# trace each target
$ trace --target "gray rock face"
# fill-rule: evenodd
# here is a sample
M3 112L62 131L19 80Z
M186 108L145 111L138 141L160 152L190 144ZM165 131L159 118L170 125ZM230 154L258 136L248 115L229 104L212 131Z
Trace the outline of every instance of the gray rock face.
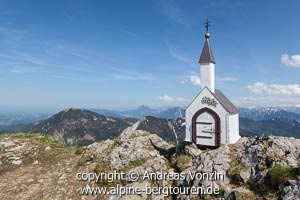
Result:
M205 189L213 186L214 187L222 188L229 184L229 179L227 176L227 171L230 167L230 159L229 157L230 153L230 149L228 145L224 145L216 149L202 150L198 149L196 145L190 145L185 147L185 153L193 158L192 161L192 166L185 169L182 173L188 174L191 173L200 173L203 177L207 175L213 174L217 176L211 179L209 178L202 178L204 179L199 178L191 177L187 175L187 179L184 181L180 181L176 184L183 185L187 184L188 186L198 188L196 187L201 187ZM179 195L179 199L192 199L198 197L198 195Z
M185 145L185 150L186 154L190 155L192 158L196 159L200 157L202 153L203 152L199 149L198 148L195 144L191 144L186 146Z
M268 139L242 138L234 145L223 145L216 149L200 149L195 145L191 144L179 149L179 154L175 156L175 147L156 135L146 131L138 130L139 121L123 131L118 138L93 143L84 147L78 154L73 152L66 153L66 149L45 143L37 145L38 135L33 141L29 138L18 138L0 137L0 172L9 173L11 168L13 172L22 172L20 178L27 174L32 182L36 182L35 192L43 186L42 190L52 195L53 190L48 189L50 182L52 188L59 184L63 186L60 195L70 190L70 195L74 195L74 191L83 184L73 179L76 172L104 172L121 171L128 174L134 171L140 176L135 182L127 177L124 181L110 183L114 186L118 184L131 187L175 186L181 188L193 187L206 189L210 187L219 188L222 193L217 196L205 196L205 199L260 199L260 186L265 183L275 166L284 166L284 169L299 169L300 163L300 139L277 137L269 137ZM286 178L280 183L273 187L279 192L270 197L264 194L264 198L269 199L275 198L288 199L300 199L300 186L299 173L297 172ZM89 196L85 199L106 199L115 200L138 199L168 199L189 200L200 199L199 194L181 194L164 196L162 192L160 195L147 195L144 191L139 195L120 195ZM153 173L163 172L169 174L179 173L185 176L181 180L156 179L143 179L144 172ZM11 191L11 187L18 189L19 185L13 185L12 181L5 191ZM51 161L53 155L57 155L53 163L57 163L57 167L52 168ZM62 198L62 196L55 196L59 199L77 199L75 198ZM52 173L51 180L44 173ZM98 186L102 184L93 182L91 186ZM27 170L35 175L29 177ZM1 186L4 187L6 183L2 181ZM6 192L4 198L11 194ZM204 177L212 175L211 179ZM39 175L35 173L40 169ZM58 168L62 173L57 173ZM22 196L22 191L17 194ZM279 173L279 177L285 175ZM18 179L22 185L22 180ZM31 197L29 193L26 197ZM59 157L65 154L63 158ZM22 171L25 166L26 170Z
M90 149L94 147L93 151L98 153L105 152L109 153L107 157L112 169L123 169L128 166L133 162L140 160L144 161L143 165L130 167L141 174L145 171L149 171L154 172L162 170L168 172L176 172L184 174L186 178L183 180L174 181L172 184L184 187L200 187L202 188L217 187L226 192L222 196L231 199L236 199L239 194L244 194L246 199L257 198L257 192L246 187L246 183L259 184L263 182L269 170L278 165L292 167L300 167L300 162L299 158L300 152L300 141L294 138L272 137L263 140L256 138L241 138L236 144L230 145L223 145L216 149L209 149L201 150L195 145L186 145L183 150L184 163L181 163L180 170L170 167L171 159L164 156L161 150L166 151L174 147L167 143L157 136L145 131L137 130L139 122L124 130L117 141L108 140L104 142L94 144L89 146ZM297 199L299 196L299 187L298 180L290 181L290 185L281 189L282 198L288 199L292 197ZM217 179L199 179L188 175L191 174L200 174L216 174ZM185 195L179 194L176 199L197 199L199 195ZM125 199L129 197L116 197L114 196L110 199ZM155 184L169 185L167 181ZM147 182L143 181L138 184L147 184ZM145 199L144 197L139 196L140 199ZM137 183L131 183L132 186ZM152 199L157 198L153 196Z
M300 199L300 181L298 180L290 180L288 181L289 185L288 186L282 187L280 188L281 192L281 196L282 200L296 200Z
M144 180L141 178L145 172L154 173L161 171L168 172L172 170L169 166L166 158L161 154L174 146L169 144L156 135L140 130L136 130L139 125L139 121L132 126L125 129L119 137L113 140L108 140L92 144L87 147L85 151L102 160L108 163L110 170L120 170L125 173L129 173L133 171L137 172L140 176L139 181L133 182L129 182L127 186L132 187L136 186L143 187L143 186L156 184L164 186L170 184L168 181L155 181ZM128 195L120 196L112 195L107 199L114 200L149 199L149 198L144 191L142 195ZM163 195L153 195L150 199L164 199Z

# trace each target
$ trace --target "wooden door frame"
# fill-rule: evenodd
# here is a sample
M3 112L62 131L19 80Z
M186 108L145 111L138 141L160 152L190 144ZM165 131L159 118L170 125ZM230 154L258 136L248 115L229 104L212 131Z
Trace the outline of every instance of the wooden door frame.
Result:
M221 128L220 118L217 113L209 108L205 107L197 111L194 115L192 119L192 142L198 145L196 142L196 121L198 117L199 116L205 112L211 114L215 121L215 147L219 147L221 143L221 131L220 126ZM202 146L206 146L204 145L199 145Z

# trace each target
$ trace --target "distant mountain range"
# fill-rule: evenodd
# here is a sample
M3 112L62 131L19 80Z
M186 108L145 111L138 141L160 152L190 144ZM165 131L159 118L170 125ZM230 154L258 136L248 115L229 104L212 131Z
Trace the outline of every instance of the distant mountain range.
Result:
M178 107L159 109L152 109L146 106L142 106L136 109L124 111L117 111L93 109L94 111L82 109L67 109L56 114L49 118L45 115L30 115L28 119L16 120L21 118L14 118L16 124L12 121L8 123L0 125L0 133L23 132L39 132L52 135L55 138L61 141L66 145L73 145L80 146L89 144L99 140L112 139L120 135L123 130L140 119L141 122L138 129L148 131L159 136L170 143L175 143L175 137L171 127L174 126L180 142L184 141L185 132L184 119L185 113L184 109ZM300 114L278 108L267 107L269 108L240 109L240 133L242 136L265 135L289 136L291 137L300 138ZM8 118L0 118L4 119L8 122Z
M123 118L142 118L146 116L152 116L162 118L171 119L184 118L185 116L185 111L183 108L179 107L174 107L158 109L154 109L143 105L135 109L120 111L104 109L90 109L90 110L103 115L107 116Z
M173 126L178 137L179 142L183 142L185 135L185 120L182 118L172 119L160 118L152 116L146 116L141 119L133 118L122 118L108 117L91 111L80 109L68 109L58 113L50 118L34 124L30 128L26 127L27 128L26 132L32 132L50 134L56 139L61 141L66 145L70 145L81 146L90 144L96 141L115 138L120 135L123 130L139 120L141 121L137 129L140 130L148 131L159 136L169 142L175 144L176 142L176 138L173 132ZM300 120L284 118L280 118L257 120L242 117L240 120L240 132L241 136L252 136L271 135L286 136L300 138Z
M138 108L130 110L123 111L119 111L100 109L90 109L93 111L103 115L108 116L124 118L130 117L137 118L142 118L146 116L152 116L160 118L172 119L183 118L185 117L185 109L180 107L173 107L161 109L153 109L146 106L142 106ZM300 121L300 107L299 109L299 113L296 112L298 111L297 107L287 107L283 108L267 107L259 107L255 108L240 108L240 118L248 118L254 120L261 120L278 118L299 119Z
M242 108L240 110L240 117L243 118L248 118L254 120L265 120L279 118L296 119L300 120L300 114L290 111L284 110L280 108L270 107L257 107L259 108L254 108L250 109Z
M286 111L293 112L299 114L300 114L300 106L295 107L297 106L291 106L289 107L280 107L281 109Z
M120 118L136 118L140 119L146 116L152 116L160 118L172 119L183 118L185 117L185 109L181 107L154 108L151 108L143 105L135 109L123 110L95 109L83 109L85 110L89 110L105 116ZM283 118L300 119L300 107L284 107L280 108L270 107L259 107L255 108L240 108L240 118L249 118L254 120L258 120L278 118ZM25 124L37 122L48 118L54 114L52 113L35 114L17 113L0 113L0 128L6 126L18 124Z

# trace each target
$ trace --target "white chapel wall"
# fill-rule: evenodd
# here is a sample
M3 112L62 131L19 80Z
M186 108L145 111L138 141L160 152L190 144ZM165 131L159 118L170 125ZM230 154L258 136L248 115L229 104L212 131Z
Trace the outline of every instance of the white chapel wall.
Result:
M230 132L229 139L229 143L232 144L236 142L240 137L239 132L239 115L238 113L236 114L229 115L229 134Z
M220 130L221 128L221 144L225 144L226 142L226 137L227 133L226 128L226 116L228 112L226 111L220 103L211 93L207 88L204 88L201 92L194 100L189 106L186 110L186 136L185 141L192 142L192 118L197 111L205 107L207 107L216 112L220 118L221 125ZM212 106L209 106L205 104L202 104L202 99L204 96L215 99L218 103L216 107Z

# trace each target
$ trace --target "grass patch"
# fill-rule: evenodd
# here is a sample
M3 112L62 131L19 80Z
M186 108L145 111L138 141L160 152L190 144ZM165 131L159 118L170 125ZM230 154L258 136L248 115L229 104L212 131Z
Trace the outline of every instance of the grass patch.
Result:
M244 182L240 175L241 171L245 168L244 167L240 162L240 158L236 158L238 157L234 153L238 151L234 148L236 147L231 146L230 153L229 158L230 156L230 167L227 173L227 174L230 178L230 183L234 184L235 185L240 185L244 184Z
M107 160L102 159L98 160L98 161L94 169L94 172L97 173L101 173L108 172L110 169L110 164Z
M117 146L122 144L121 137L119 136L115 138L114 138L113 142L114 140L114 146Z
M276 166L272 168L271 168L267 175L266 176L265 180L268 185L273 189L277 190L280 184L286 184L288 180L292 179L296 179L299 174L300 171L299 168L295 168L287 166Z
M118 172L122 172L126 173L131 169L136 167L141 166L146 163L147 160L145 159L136 159L138 160L133 160L129 162L130 163L125 166L117 170Z
M81 147L77 147L76 146L75 151L74 153L78 155L82 154L83 150L83 148Z
M264 179L260 184L256 185L252 185L252 190L257 192L266 199L278 199L280 195L279 190L279 186L282 185L287 185L288 181L289 180L296 179L300 174L300 172L299 167L296 168L288 166L280 166L278 165L271 168L266 175Z
M52 136L44 134L39 134L37 138L35 138L39 141L49 145L52 147L64 147L63 143L62 143L59 141L55 140Z
M181 154L183 155L178 155L176 160L176 158L175 157L175 161L174 165L181 171L184 171L189 165L189 164L192 160L192 158L190 156L186 155L185 155Z
M64 147L64 145L60 142L56 140L51 136L47 134L37 133L14 133L10 134L4 134L0 135L0 137L5 137L16 138L23 139L32 138L38 141L48 145L52 147Z
M1 165L0 166L0 173L4 171L6 168L5 166Z
M136 159L138 160L134 160L130 161L130 165L133 167L137 167L143 165L146 161L146 159Z
M82 155L79 160L77 164L78 166L82 166L86 164L88 161L92 161L93 159L93 157L89 155Z
M106 160L102 158L103 159L98 160L98 162L95 167L94 170L94 172L98 174L101 173L107 173L111 172L110 165L109 161ZM110 187L114 186L120 182L119 180L110 180L103 178L105 179L100 179L97 183L101 186Z

